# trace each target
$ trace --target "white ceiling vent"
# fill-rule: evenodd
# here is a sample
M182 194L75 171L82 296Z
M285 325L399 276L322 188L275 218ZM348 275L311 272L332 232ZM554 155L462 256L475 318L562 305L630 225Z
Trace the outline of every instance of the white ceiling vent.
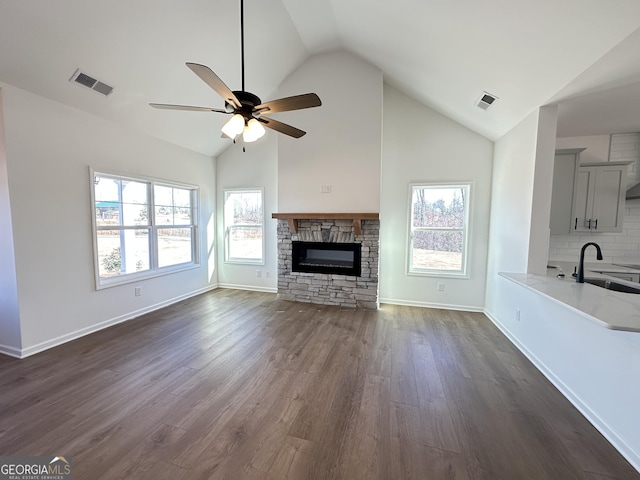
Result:
M80 69L76 69L73 75L71 76L70 81L84 86L104 95L107 96L112 93L113 89L114 88L98 80L87 74L80 71Z
M477 104L475 105L484 110L487 110L498 98L498 97L487 92L485 90L476 103Z

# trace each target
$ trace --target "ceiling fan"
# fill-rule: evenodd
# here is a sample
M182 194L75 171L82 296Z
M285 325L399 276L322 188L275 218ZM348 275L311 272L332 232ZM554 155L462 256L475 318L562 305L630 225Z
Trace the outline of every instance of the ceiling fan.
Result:
M263 114L289 111L321 106L321 99L314 93L310 93L288 97L262 103L259 97L245 90L244 45L244 0L241 0L240 10L242 90L231 91L227 85L207 66L187 61L186 65L219 95L225 102L225 110L206 107L150 103L153 108L190 111L207 111L231 115L231 119L222 127L223 135L235 140L236 135L242 134L244 143L253 142L264 135L266 127L292 137L297 138L304 136L306 132L295 127L264 116Z

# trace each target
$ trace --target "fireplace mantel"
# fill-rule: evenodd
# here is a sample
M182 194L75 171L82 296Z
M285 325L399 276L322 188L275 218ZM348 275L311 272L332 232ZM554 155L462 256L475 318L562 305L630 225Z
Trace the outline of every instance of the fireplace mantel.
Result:
M361 220L379 220L379 213L273 213L271 218L278 219L283 219L288 221L289 228L293 234L297 233L297 221L310 219L319 220L329 220L343 219L352 220L355 234L360 236L361 232Z

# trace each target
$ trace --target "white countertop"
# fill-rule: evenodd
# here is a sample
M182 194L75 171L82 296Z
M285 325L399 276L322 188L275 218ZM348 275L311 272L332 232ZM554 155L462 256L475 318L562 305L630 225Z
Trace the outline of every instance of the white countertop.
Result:
M623 293L609 290L586 283L582 284L576 282L571 275L574 265L567 262L549 262L561 268L547 270L548 275L537 275L522 273L513 273L501 272L500 275L514 282L539 293L610 329L640 332L640 294ZM601 275L591 270L625 273L640 273L640 271L598 262L585 264L585 276L593 278L597 277L606 278L606 275ZM623 281L619 279L611 278L617 282L640 287L640 284ZM557 274L562 272L567 276L563 279L557 278Z

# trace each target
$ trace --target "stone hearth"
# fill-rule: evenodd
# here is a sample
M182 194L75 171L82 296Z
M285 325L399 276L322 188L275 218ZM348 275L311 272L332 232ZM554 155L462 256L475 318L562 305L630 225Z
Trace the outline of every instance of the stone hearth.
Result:
M305 219L303 214L299 214L295 224L285 218L279 218L277 231L278 239L278 298L293 301L333 305L355 308L365 308L374 309L378 308L378 283L379 219L358 219L358 224L353 220L345 218L345 214L337 214L342 218L332 219ZM295 240L313 242L361 243L361 276L292 272L292 244ZM296 232L292 232L290 228L293 224ZM280 214L273 214L273 218L278 218Z

